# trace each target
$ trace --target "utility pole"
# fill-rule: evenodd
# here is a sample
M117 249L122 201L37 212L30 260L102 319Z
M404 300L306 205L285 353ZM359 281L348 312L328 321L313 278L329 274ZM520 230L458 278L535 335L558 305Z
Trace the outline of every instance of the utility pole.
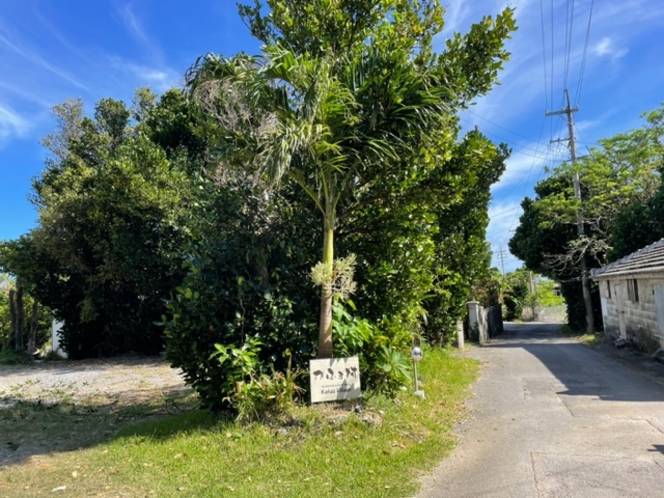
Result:
M580 261L581 279L584 303L586 314L586 332L590 334L594 334L594 320L590 284L587 267L585 252L581 256ZM577 162L573 124L573 113L578 111L578 105L572 108L570 104L568 89L565 89L566 102L567 104L565 108L557 111L545 112L545 116L549 116L565 114L567 117L568 133L569 135L568 140L572 165ZM578 171L574 168L573 183L574 196L581 201L580 181ZM580 237L584 235L584 229L583 222L577 209L577 231Z
M530 294L528 299L530 303L531 307L532 320L534 321L538 320L536 307L537 305L537 298L536 289L533 282L533 278L532 271L528 272Z
M499 291L498 301L501 306L504 302L504 295L503 295L505 284L505 279L504 260L505 252L501 245L500 249L497 253L500 259L501 264L502 276Z
M499 258L500 258L502 274L503 276L505 275L504 264L504 257L506 253L502 246L501 246L499 251L497 253Z

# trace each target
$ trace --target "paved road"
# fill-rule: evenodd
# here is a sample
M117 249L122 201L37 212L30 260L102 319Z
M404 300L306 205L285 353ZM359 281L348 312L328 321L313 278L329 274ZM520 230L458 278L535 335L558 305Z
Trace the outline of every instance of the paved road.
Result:
M483 374L474 389L475 396L469 403L472 417L461 425L459 446L423 482L420 498L664 498L664 385L651 376L619 363L583 345L558 335L556 324L509 324L505 336L484 347L474 349L471 354L484 362Z

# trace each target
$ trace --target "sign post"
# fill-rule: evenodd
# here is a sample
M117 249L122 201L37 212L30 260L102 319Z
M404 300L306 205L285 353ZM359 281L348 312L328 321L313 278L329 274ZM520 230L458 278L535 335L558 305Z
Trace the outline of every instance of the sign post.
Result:
M358 356L354 357L310 360L310 377L311 399L312 403L345 399L359 398L361 394L359 363Z

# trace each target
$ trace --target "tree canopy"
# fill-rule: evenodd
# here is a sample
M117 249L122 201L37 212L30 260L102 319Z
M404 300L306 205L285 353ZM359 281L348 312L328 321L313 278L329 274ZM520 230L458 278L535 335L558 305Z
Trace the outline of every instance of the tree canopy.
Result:
M303 4L295 2L268 2L270 13L262 16L260 3L239 8L252 33L267 44L259 58L240 55L230 59L209 54L201 58L190 71L188 81L193 93L215 82L223 92L245 100L248 107L264 113L257 126L240 128L225 118L229 112L220 112L231 139L226 154L235 158L238 148L253 152L259 172L275 182L285 175L304 190L324 217L323 263L330 282L334 273L334 234L342 214L347 216L363 204L367 193L374 193L386 176L392 180L410 170L410 188L426 178L449 205L463 188L444 182L456 133L455 109L488 90L505 55L502 43L514 27L509 9L494 20L487 18L473 27L467 37L455 36L442 54L433 54L431 40L442 28L442 9L437 2L378 1L353 4L341 1ZM332 356L331 291L322 285L318 355ZM473 56L474 68L464 68L469 56ZM215 102L227 105L230 99L223 97Z
M59 128L44 141L53 154L34 186L34 200L39 212L39 226L21 238L4 244L3 267L22 278L64 323L64 346L73 358L135 351L156 352L164 347L173 366L181 367L208 407L229 407L256 388L258 376L302 366L315 355L359 355L365 387L395 393L409 364L406 353L414 334L423 334L439 344L452 338L466 300L478 288L493 288L495 273L490 271L490 252L485 240L491 186L499 178L510 150L487 139L478 128L461 133L457 112L490 90L508 56L503 44L515 28L512 10L478 20L466 34L453 34L439 52L433 48L434 37L442 36L443 9L436 0L314 0L271 1L238 7L247 27L265 44L258 55L204 55L187 71L185 91L171 90L158 97L140 88L131 107L110 98L98 101L93 116L85 116L80 101L68 101L55 108ZM332 299L341 275L347 284L353 271L352 299Z
M644 114L647 124L643 127L602 139L573 165L565 162L552 169L549 176L535 186L535 199L525 198L522 203L523 213L516 231L509 244L510 251L525 262L526 267L563 283L562 291L566 298L570 323L574 328L582 329L585 320L580 314L576 301L580 292L578 262L583 255L587 258L589 268L600 267L617 258L645 246L662 236L656 221L661 212L657 207L661 185L660 172L664 150L661 144L663 108ZM573 195L572 175L576 172L580 175L581 201ZM580 236L575 227L578 219L584 225L584 235ZM599 298L595 295L595 314L599 320Z
M6 243L5 267L24 281L40 301L53 310L55 315L64 322L64 346L73 358L133 351L154 353L162 349L161 332L153 323L163 305L162 301L182 277L175 262L179 257L178 249L184 237L179 227L185 195L184 158L177 156L170 161L165 150L151 139L147 123L130 120L133 112L120 101L105 98L97 103L93 118L83 116L81 101L68 101L54 109L59 122L59 128L44 141L54 153L40 177L34 180L32 199L38 210L39 226L17 240ZM173 91L161 99L166 101L178 92Z

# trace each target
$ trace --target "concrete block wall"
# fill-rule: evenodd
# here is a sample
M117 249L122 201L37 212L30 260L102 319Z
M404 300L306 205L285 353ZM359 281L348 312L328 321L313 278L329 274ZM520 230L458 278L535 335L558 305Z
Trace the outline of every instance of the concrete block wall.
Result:
M606 299L607 310L605 315L603 315L604 328L604 332L607 337L613 340L617 339L620 335L619 326L617 315L618 311L614 300Z
M664 346L664 341L656 335L657 331L657 322L654 293L654 284L663 283L660 279L637 278L639 302L633 302L628 299L627 284L627 278L609 280L612 293L610 298L605 280L600 282L600 292L606 303L606 316L604 316L604 327L605 333L609 338L614 339L620 336L618 315L619 311L618 300L622 300L622 307L625 325L626 339L632 346L643 351L652 352L659 348Z

